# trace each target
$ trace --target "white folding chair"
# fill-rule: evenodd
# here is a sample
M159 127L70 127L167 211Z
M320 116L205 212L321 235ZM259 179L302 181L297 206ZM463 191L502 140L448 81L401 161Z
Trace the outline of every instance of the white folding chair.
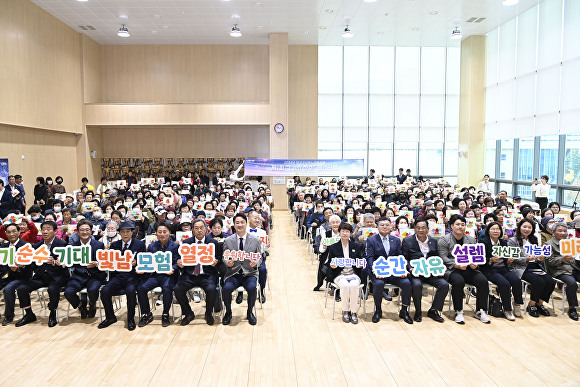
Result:
M333 282L327 281L326 285L325 294L325 309L328 295L328 291L329 283L332 290L333 307L332 310L332 319L335 320L335 310L336 302L334 302L335 294L337 290L341 290L339 286ZM363 292L364 284L361 283L358 288L359 288L359 298L358 296L359 307L362 303L363 310L365 320L366 318L366 312L365 293Z

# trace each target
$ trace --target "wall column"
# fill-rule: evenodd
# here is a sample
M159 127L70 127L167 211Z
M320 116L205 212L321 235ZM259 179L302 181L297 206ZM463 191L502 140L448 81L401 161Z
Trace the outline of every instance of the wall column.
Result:
M289 90L288 83L288 37L287 33L271 33L269 51L270 79L270 113L271 111L269 138L270 136L270 158L275 159L288 159L288 131L293 129L288 127L288 94ZM275 204L275 209L285 209L287 201L286 186L278 184L274 185L272 180L271 188L273 197ZM278 134L274 132L274 126L278 123L284 124L284 131Z
M459 148L458 183L462 186L475 186L481 181L484 174L485 140L485 103L486 99L485 92L486 66L486 36L470 36L462 41L461 48L460 99L459 130Z

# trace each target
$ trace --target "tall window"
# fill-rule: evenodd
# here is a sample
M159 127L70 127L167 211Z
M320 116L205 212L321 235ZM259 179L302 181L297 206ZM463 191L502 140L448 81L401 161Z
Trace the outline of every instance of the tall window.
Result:
M413 175L457 177L457 163L459 115L459 83L460 49L441 47L378 47L356 46L335 47L321 46L319 50L319 158L363 158L368 169L373 168L380 174L393 175L399 167L412 169Z
M485 132L487 142L485 163L488 173L492 173L495 165L499 165L499 173L495 177L500 186L508 188L524 197L532 199L534 195L529 188L533 179L547 174L552 188L548 199L558 201L565 205L572 205L580 185L580 113L580 99L577 94L580 87L580 45L577 40L580 35L580 2L569 0L543 0L537 5L529 9L487 34L486 47L486 99Z

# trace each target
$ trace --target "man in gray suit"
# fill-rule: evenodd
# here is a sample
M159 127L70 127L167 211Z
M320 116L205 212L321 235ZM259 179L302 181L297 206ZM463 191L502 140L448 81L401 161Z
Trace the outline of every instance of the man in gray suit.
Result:
M474 264L467 265L457 264L455 258L452 253L454 249L455 245L473 244L477 243L474 238L465 234L466 219L461 215L453 214L449 221L452 232L439 239L438 244L439 255L447 268L444 277L452 287L452 295L455 314L455 322L459 324L464 324L463 303L464 288L466 283L475 286L477 290L476 303L476 311L474 317L487 324L491 322L486 313L487 305L487 299L489 291L488 282L485 276L479 269L478 265Z
M236 233L225 239L223 248L224 254L223 259L227 269L224 277L225 281L222 293L226 311L222 321L222 325L230 325L232 314L231 310L232 292L242 285L248 294L248 303L247 316L248 320L251 325L256 325L257 321L256 317L253 312L254 305L257 297L257 291L258 269L261 263L262 244L260 239L247 233L247 217L243 214L239 213L234 216L233 220ZM235 251L243 251L247 253L257 253L260 257L256 260L247 260L240 261L226 258L226 250Z

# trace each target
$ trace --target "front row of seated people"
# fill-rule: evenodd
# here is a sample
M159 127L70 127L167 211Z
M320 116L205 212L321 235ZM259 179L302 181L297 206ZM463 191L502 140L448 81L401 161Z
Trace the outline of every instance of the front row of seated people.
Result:
M497 287L505 317L511 322L522 316L523 302L522 280L528 284L531 294L526 310L530 317L551 316L544 303L549 301L555 286L554 278L563 282L569 307L568 316L577 321L577 284L580 280L580 263L570 255L564 256L560 254L559 240L567 238L567 225L561 222L550 225L553 236L547 243L552 249L551 255L535 257L526 254L525 245L538 245L532 222L524 218L517 225L515 235L506 242L503 238L502 226L496 222L489 223L485 230L485 237L480 242L485 245L486 261L483 265L458 265L452 253L455 245L476 244L475 239L465 234L466 220L462 215L454 214L450 218L451 233L437 239L428 235L428 221L420 218L414 222L415 234L402 239L390 235L393 225L388 217L380 217L377 222L378 233L368 238L363 252L363 246L352 237L353 228L350 223L342 221L338 215L329 216L328 223L330 229L317 237L315 241L317 251L321 256L318 283L314 290L319 290L325 279L336 284L339 290L344 322L357 324L361 284L365 285L369 276L375 306L372 321L377 324L383 316L382 310L383 292L386 283L400 288L401 302L399 317L409 324L422 321L421 297L424 283L435 287L435 293L432 304L427 313L428 318L443 323L442 310L450 287L456 324L465 324L463 309L465 286L475 287L476 293L476 304L474 317L487 324L491 322L487 314L487 307L490 282ZM403 255L408 263L406 273L400 276L378 277L371 269L378 258ZM437 256L442 259L446 269L442 276L414 277L411 273L409 262L415 259ZM493 246L509 246L520 247L520 258L500 258L492 254ZM332 263L332 258L356 258L364 256L367 263L365 268L355 267L338 267ZM341 240L327 247L323 242L324 238L337 238ZM415 311L412 319L409 312L412 297Z
M34 249L45 245L51 257L40 265L2 266L9 272L4 280L5 315L2 325L9 325L14 319L16 293L25 315L15 325L20 327L38 320L31 307L31 292L46 287L49 300L48 304L49 314L48 327L55 327L58 322L57 312L61 289L72 307L78 309L82 319L95 317L99 291L106 317L98 326L99 330L117 322L113 305L113 296L125 295L127 300L127 328L131 331L136 328L135 311L138 304L142 313L137 326L144 327L154 319L149 306L149 292L159 286L163 295L162 327L170 325L169 313L173 300L173 294L180 305L183 317L181 325L188 325L195 318L186 293L193 287L201 287L206 295L206 306L205 319L208 325L214 325L213 311L218 297L217 283L220 276L223 280L223 301L226 309L222 321L224 325L230 324L232 317L231 303L232 293L242 286L248 294L247 318L250 324L256 325L257 319L253 311L257 296L258 270L262 263L264 249L268 247L256 236L255 221L248 225L248 219L258 218L251 210L248 214L238 213L233 218L235 233L225 238L223 245L210 236L206 222L202 219L192 220L193 236L183 242L188 244L201 243L215 245L215 259L212 265L184 266L179 255L179 245L171 239L169 226L165 223L157 223L155 229L157 240L147 247L143 241L134 238L135 224L129 220L122 221L119 228L120 239L111 243L109 248L123 253L128 249L134 254L146 252L171 252L172 268L167 274L137 272L135 258L131 263L133 267L130 272L110 271L108 281L106 271L101 271L97 266L97 250L105 248L104 244L93 237L93 224L85 218L77 223L79 240L71 243L76 246L91 246L91 260L88 266L74 265L70 270L61 264L54 252L55 248L68 246L66 242L55 237L58 229L56 222L46 221L41 224L42 241L32 245ZM21 238L18 224L4 225L7 241L2 247L21 247L26 244ZM228 249L260 254L259 261L236 261L223 259L223 251ZM87 289L86 294L78 294L83 288Z

